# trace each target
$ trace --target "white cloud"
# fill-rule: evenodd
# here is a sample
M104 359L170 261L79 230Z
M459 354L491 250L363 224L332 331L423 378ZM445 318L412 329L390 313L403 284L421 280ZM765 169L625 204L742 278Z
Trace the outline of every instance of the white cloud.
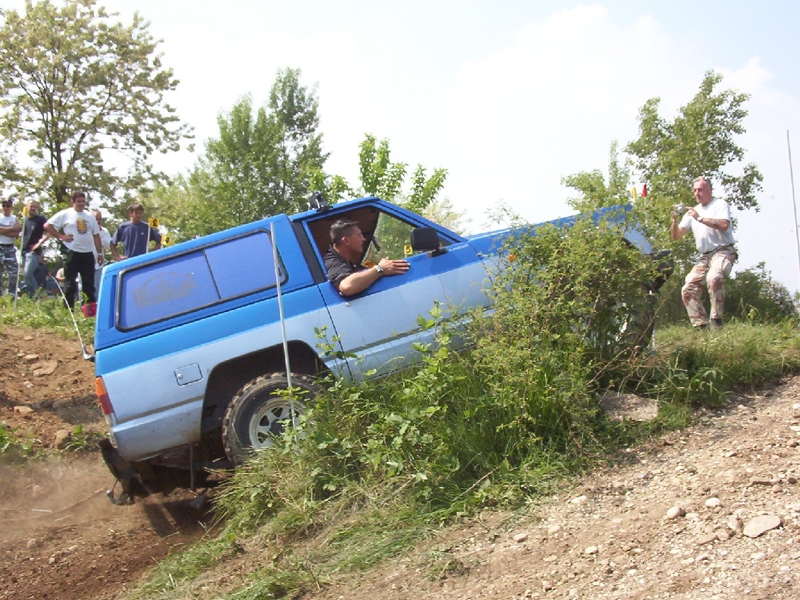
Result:
M562 11L541 22L525 26L510 44L479 61L464 66L450 95L451 112L445 118L457 149L448 192L459 207L466 200L472 211L480 211L502 199L527 219L536 220L558 216L568 211L565 200L569 193L560 183L562 177L577 171L606 167L609 144L616 139L624 143L635 136L637 111L671 73L669 66L670 45L653 19L647 16L622 29L611 21L607 10L597 5Z

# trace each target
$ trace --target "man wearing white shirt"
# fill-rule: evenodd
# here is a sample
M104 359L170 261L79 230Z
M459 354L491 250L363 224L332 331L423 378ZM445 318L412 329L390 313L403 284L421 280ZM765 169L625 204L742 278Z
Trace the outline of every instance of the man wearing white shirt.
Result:
M682 299L693 327L701 329L709 326L713 329L722 329L725 296L724 283L738 257L735 245L729 205L724 200L712 197L712 185L706 177L698 177L693 184L693 192L698 204L688 210L678 222L679 215L673 212L670 233L672 240L680 240L687 232L692 231L700 257L686 278L682 291ZM711 315L710 322L702 298L704 284L708 289L711 303Z
M46 231L65 245L68 251L65 263L66 297L70 308L74 307L75 297L77 290L77 276L80 275L82 290L86 295L88 304L96 303L96 294L94 282L95 265L103 263L102 247L99 228L94 216L91 212L85 210L86 204L85 194L79 191L72 194L72 207L58 212L50 218L44 226ZM59 233L59 228L64 233Z
M18 218L11 213L12 207L12 201L8 199L2 199L2 211L0 214L0 295L3 294L2 278L4 270L8 279L8 283L7 287L9 294L16 296L17 292L18 264L14 242L20 236L20 227Z

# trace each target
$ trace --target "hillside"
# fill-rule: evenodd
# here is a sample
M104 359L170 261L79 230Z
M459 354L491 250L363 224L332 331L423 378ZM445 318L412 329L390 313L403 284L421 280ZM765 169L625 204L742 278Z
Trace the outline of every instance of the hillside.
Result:
M304 600L363 599L596 598L711 598L786 599L799 597L797 578L800 556L800 380L797 376L760 395L734 398L724 410L705 413L698 426L671 434L645 448L631 449L618 467L589 474L555 496L515 514L492 510L441 531L404 556L364 574L342 573L305 596ZM104 496L112 481L97 453L51 453L53 458L20 466L0 465L0 511L3 517L0 598L121 598L154 562L202 535L212 515L191 510L185 502L190 496L149 499L127 507L112 506ZM52 448L59 430L104 431L104 425L92 391L93 366L81 359L78 342L56 338L41 331L6 328L0 335L0 421L39 440L41 448ZM247 573L269 560L276 550L254 540L240 540L242 551L206 575L193 597L215 599L244 585ZM773 527L761 533L754 528L760 520Z

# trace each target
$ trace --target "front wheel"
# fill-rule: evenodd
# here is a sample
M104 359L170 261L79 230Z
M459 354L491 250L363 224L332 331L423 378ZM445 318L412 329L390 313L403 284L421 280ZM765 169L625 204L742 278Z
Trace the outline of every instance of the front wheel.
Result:
M292 374L292 387L296 390L293 401L285 394L290 385L284 373L275 373L267 376L260 376L246 384L233 398L223 418L222 434L226 455L233 466L239 466L251 452L267 448L273 445L275 436L280 435L287 426L291 427L293 422L305 409L305 402L319 394L321 390L308 376Z

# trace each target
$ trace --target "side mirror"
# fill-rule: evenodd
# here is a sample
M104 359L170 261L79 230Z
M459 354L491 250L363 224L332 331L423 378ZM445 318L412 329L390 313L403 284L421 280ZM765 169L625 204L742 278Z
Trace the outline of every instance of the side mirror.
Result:
M413 250L419 252L431 252L432 257L446 252L441 244L437 233L435 229L428 227L414 228L411 233L411 245Z

